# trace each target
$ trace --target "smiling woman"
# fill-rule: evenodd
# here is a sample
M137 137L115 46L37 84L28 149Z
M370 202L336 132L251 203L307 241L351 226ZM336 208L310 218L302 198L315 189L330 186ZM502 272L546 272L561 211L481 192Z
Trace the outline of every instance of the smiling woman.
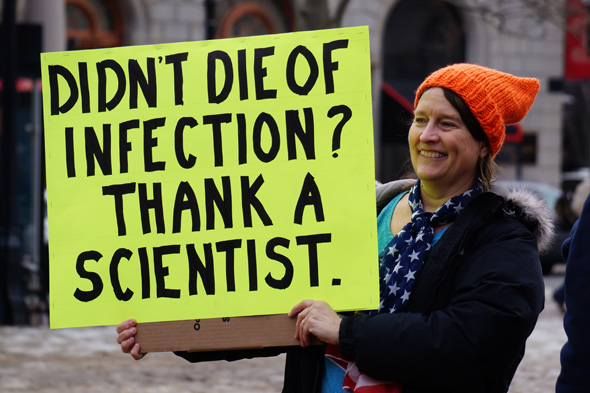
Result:
M288 348L283 392L327 393L337 391L390 392L506 392L524 352L525 343L534 327L544 302L544 287L538 251L548 246L552 231L551 214L541 200L533 195L498 194L491 186L493 177L493 159L503 144L506 124L522 120L531 106L539 88L538 80L518 77L473 64L456 64L437 71L427 78L416 92L415 117L409 135L412 163L419 179L393 182L377 186L379 261L371 268L378 268L380 277L380 304L377 310L338 316L326 301L304 300L294 306L288 316L296 318L296 335L302 348ZM192 362L274 355L280 349L206 353L184 352L178 355ZM123 351L138 359L144 356L135 340L135 321L125 321L118 326L118 341ZM312 335L326 345L312 347Z

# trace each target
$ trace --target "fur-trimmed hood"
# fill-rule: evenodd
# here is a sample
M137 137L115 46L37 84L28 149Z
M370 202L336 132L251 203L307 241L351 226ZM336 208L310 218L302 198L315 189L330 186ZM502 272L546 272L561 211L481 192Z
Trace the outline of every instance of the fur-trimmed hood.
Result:
M504 210L505 214L513 216L520 220L534 234L537 239L538 248L540 253L549 250L555 235L555 214L549 208L540 195L525 187L509 189L500 183L496 182L492 187L491 191L496 194L502 196L506 202ZM404 179L382 184L376 181L376 194L378 206L389 201L396 195L405 190L409 189L417 181L414 179Z
M503 197L506 201L505 214L512 210L516 210L520 212L517 217L536 236L539 252L543 253L549 250L555 237L555 213L551 211L540 195L525 186L516 188L508 188L500 183L496 182L492 187L491 191Z

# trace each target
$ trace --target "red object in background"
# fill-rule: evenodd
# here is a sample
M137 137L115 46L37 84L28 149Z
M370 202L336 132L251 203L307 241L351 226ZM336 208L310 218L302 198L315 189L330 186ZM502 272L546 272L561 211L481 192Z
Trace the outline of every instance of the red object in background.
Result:
M19 93L27 93L32 92L35 88L35 84L39 91L41 87L41 80L36 80L32 78L18 78L16 81L16 91ZM3 88L3 80L0 79L0 92Z
M381 89L394 100L399 104L407 111L411 114L414 112L413 103L404 97L404 95L399 92L390 84L384 81L382 81L381 85Z
M504 142L507 143L521 143L523 140L524 136L522 127L520 123L515 124L506 126L506 133Z
M572 79L576 80L585 79L590 79L590 36L589 38L590 7L584 4L583 0L567 0L567 11L568 13L566 21L567 26L565 47L565 79Z

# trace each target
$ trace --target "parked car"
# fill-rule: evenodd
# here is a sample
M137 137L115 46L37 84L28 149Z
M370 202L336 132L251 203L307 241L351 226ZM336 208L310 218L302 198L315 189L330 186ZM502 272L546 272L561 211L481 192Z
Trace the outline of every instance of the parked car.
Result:
M561 189L548 184L538 182L517 180L502 180L501 183L510 189L527 189L539 195L545 202L550 210L554 212L556 223L556 235L549 250L540 254L540 258L543 274L547 275L551 273L554 265L564 263L561 251L561 245L568 236L571 228L572 222L564 217L563 211L559 211L564 207L568 208L568 202L565 198L563 191Z

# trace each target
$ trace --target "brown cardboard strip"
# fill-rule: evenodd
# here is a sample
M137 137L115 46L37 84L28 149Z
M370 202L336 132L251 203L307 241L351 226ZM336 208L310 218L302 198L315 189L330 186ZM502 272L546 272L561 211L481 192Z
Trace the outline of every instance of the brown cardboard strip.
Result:
M140 345L142 352L185 351L201 352L206 351L238 349L246 349L300 345L300 341L294 338L295 332L296 318L290 318L285 314L273 315L193 320L141 323L137 324L136 340ZM317 339L314 344L320 344Z

